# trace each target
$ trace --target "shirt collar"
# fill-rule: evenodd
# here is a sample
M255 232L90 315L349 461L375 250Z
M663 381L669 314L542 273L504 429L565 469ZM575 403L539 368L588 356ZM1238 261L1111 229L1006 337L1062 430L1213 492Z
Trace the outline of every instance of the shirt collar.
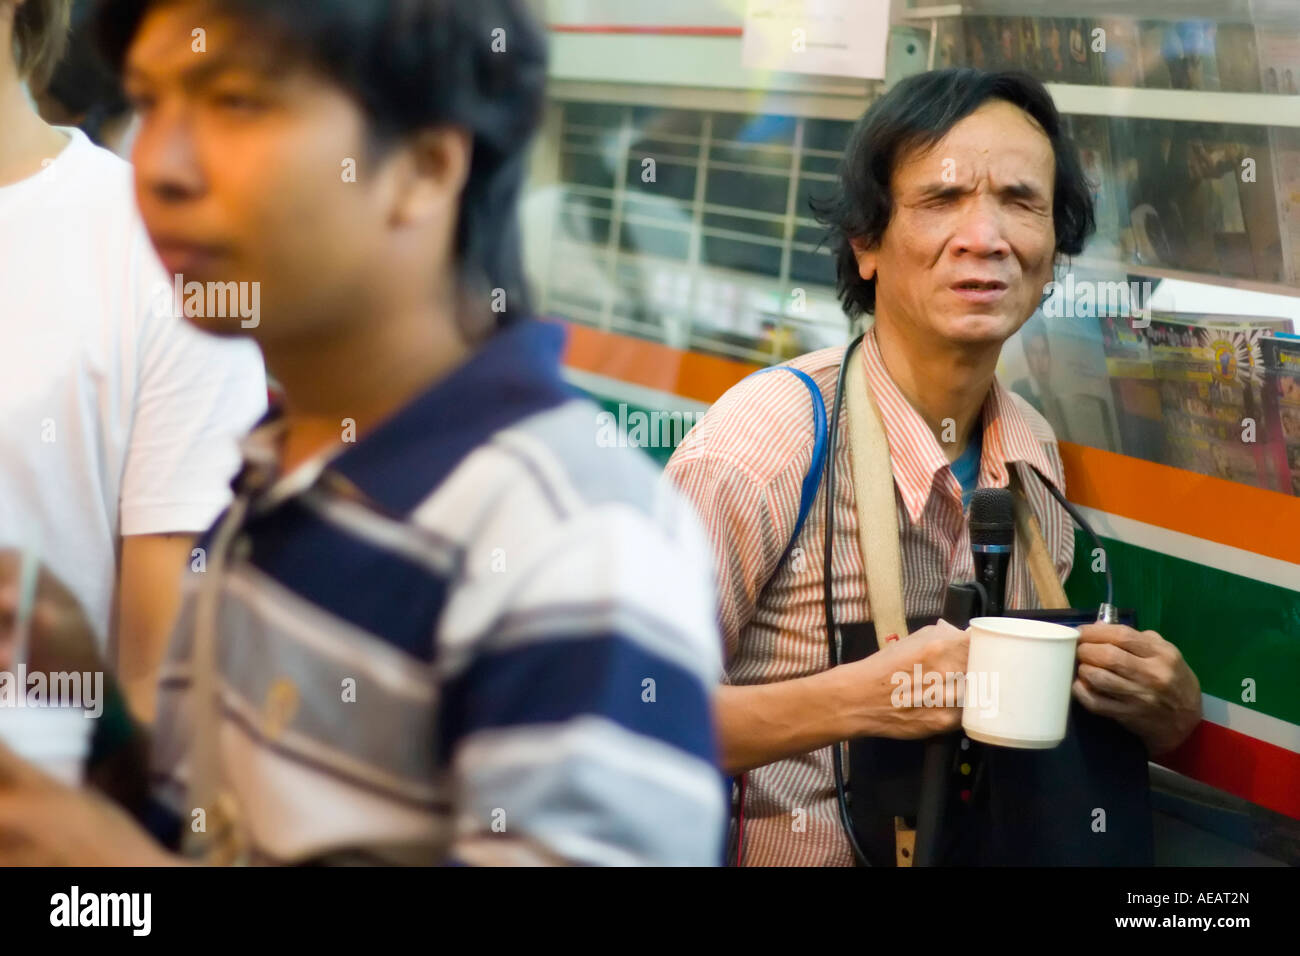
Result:
M911 522L919 523L935 486L939 484L958 503L961 499L960 486L951 472L948 459L930 427L904 396L886 369L872 328L864 335L862 351L869 386L880 410L890 450L892 468L896 484ZM1022 461L1036 468L1046 479L1058 484L1056 474L1040 441L1010 394L995 380L982 407L983 444L978 487L1006 487L1009 483L1009 464Z
M397 514L408 514L474 449L498 431L530 415L556 406L577 394L560 376L560 360L565 338L563 326L552 322L523 320L495 334L465 362L354 443L340 443L320 453L285 475L280 474L280 442L285 427L278 411L272 409L242 442L243 467L234 482L235 490L257 495L262 509L311 488L326 468L346 479L372 501Z

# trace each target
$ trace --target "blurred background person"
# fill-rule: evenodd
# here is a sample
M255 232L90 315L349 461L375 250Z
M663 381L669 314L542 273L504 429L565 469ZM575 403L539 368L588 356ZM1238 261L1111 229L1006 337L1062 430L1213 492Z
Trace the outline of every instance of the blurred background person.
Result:
M77 126L93 142L124 158L129 158L133 127L133 115L119 81L106 66L94 48L90 27L92 0L73 0L67 48L44 89L35 95L36 104L43 119L54 126Z
M70 0L0 0L0 328L0 549L31 549L79 601L111 666L116 663L132 706L140 716L150 719L156 671L179 599L179 583L197 532L206 528L230 499L229 482L238 464L236 438L265 412L266 388L260 353L250 342L224 342L196 331L175 314L171 277L165 274L150 245L133 198L131 168L74 127L54 127L37 115L25 85L39 97L64 52Z

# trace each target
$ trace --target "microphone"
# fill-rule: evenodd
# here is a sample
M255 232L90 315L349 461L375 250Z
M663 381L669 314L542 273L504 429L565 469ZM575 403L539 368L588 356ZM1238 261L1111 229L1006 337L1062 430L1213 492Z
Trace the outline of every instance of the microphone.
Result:
M975 575L974 585L950 585L943 618L958 627L967 627L973 611L990 616L1000 615L1005 608L1006 580L1015 538L1013 499L1010 490L1005 488L979 488L973 493L970 506L969 527ZM916 836L914 866L933 866L939 851L951 769L956 752L957 732L927 740L924 754Z
M1015 536L1015 526L1012 494L1008 488L979 488L973 493L970 506L969 529L976 581L983 587L984 608L983 613L990 616L1000 615L1005 608L1005 587Z

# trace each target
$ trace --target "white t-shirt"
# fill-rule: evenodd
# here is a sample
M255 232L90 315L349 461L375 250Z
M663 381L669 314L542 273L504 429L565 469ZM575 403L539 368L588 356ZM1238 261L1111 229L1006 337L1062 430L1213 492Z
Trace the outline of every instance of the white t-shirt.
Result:
M220 340L192 329L158 293L168 282L137 213L130 166L74 129L63 129L72 141L40 174L0 189L0 549L36 545L46 566L76 594L102 641L109 629L119 536L205 530L229 501L229 481L238 466L237 440L266 410L266 378L259 350L252 341Z

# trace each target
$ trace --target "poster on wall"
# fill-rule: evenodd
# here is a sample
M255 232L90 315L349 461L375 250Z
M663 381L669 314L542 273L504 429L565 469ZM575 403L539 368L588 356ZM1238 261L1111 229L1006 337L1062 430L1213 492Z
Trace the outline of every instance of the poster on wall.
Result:
M1265 443L1272 461L1274 476L1274 485L1277 490L1300 496L1300 335L1277 335L1261 341L1262 360L1264 368L1264 392L1263 405L1266 427Z
M1120 451L1118 428L1098 320L1093 315L1057 314L1060 309L1037 310L1004 348L998 365L998 379L1012 392L1018 395L1043 416L1059 440L1114 452Z
M744 68L884 80L890 27L888 0L749 0L746 10L742 47L742 64Z

